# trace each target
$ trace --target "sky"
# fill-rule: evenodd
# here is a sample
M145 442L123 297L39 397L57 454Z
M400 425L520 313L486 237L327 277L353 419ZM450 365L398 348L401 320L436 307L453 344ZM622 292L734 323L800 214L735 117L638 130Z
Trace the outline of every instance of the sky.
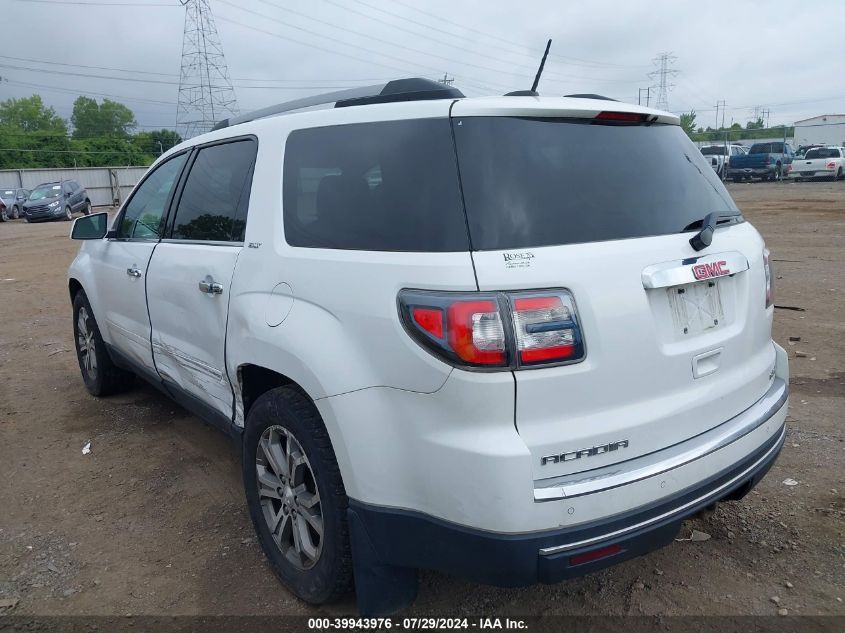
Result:
M548 38L554 41L538 91L543 95L597 93L636 104L640 90L651 86L651 105L656 104L658 79L649 77L661 52L672 54L668 110L678 113L696 110L698 126L716 125L716 102L724 100L727 106L718 112L719 124L752 120L755 108L769 110L769 125L785 124L820 114L845 113L845 58L842 53L845 1L796 3L792 0L715 0L706 3L675 0L523 0L519 2L456 0L209 0L241 113L308 95L404 77L454 78L454 85L470 97L529 88ZM80 94L112 98L132 108L141 129L175 128L185 10L178 0L3 0L4 43L0 49L0 100L38 94L63 117L70 118L73 100Z

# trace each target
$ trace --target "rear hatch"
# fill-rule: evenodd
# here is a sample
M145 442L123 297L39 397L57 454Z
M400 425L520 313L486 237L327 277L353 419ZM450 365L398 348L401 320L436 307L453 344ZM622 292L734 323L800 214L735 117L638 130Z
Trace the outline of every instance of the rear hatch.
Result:
M543 100L510 98L514 101L457 102L451 111L479 290L486 291L567 289L574 300L585 354L580 362L543 365L514 370L516 392L515 425L532 454L535 481L585 471L652 453L699 435L746 409L763 395L770 384L775 355L770 336L772 310L767 305L762 238L743 218L706 159L671 118L599 116L599 109L614 109L610 103L588 101L572 112L543 106ZM708 213L719 214L711 246L697 252L689 243Z

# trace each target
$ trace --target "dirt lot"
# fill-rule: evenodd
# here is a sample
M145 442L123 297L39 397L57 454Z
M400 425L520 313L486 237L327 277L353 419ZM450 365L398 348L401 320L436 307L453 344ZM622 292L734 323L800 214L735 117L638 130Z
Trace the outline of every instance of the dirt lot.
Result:
M20 221L0 225L0 582L0 604L18 603L0 610L20 614L207 614L353 614L353 599L318 610L303 605L274 580L256 544L243 499L237 454L229 440L145 385L119 397L96 401L83 388L73 348L65 272L78 247L67 238L68 223L28 225ZM576 581L516 590L493 589L433 573L423 573L414 613L507 615L564 614L773 614L783 607L791 614L845 614L845 431L842 426L845 386L845 183L732 184L729 188L746 215L765 236L774 258L777 305L799 307L805 311L776 309L775 339L791 353L792 391L786 448L771 472L754 493L740 503L721 504L714 515L686 523L682 537L695 528L713 537L703 542L683 541L634 561ZM80 451L90 439L91 454Z

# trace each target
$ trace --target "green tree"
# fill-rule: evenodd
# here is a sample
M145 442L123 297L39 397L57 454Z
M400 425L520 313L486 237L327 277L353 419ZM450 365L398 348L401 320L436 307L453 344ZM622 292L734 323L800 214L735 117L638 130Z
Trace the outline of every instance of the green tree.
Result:
M64 120L58 116L54 109L44 105L39 94L29 97L17 99L13 98L0 102L0 125L9 129L16 129L22 132L51 132L61 134L67 134L67 126Z
M696 115L695 110L692 110L688 113L684 113L680 115L680 124L683 129L690 138L692 138L695 132L695 127Z
M133 143L144 153L153 156L157 156L178 144L183 140L179 134L174 131L165 129L149 131L136 133L132 138Z
M124 105L108 99L104 99L101 105L96 100L89 97L81 96L75 99L71 120L74 129L73 136L77 139L83 138L106 137L128 138L133 130L137 125L134 115L130 109Z

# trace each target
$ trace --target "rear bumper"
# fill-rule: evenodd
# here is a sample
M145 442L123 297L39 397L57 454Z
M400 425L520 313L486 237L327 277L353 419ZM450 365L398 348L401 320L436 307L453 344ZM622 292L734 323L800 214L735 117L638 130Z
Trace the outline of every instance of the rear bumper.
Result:
M753 177L770 176L776 174L776 165L770 165L770 166L743 168L729 168L728 173L728 177Z
M586 524L546 531L517 534L503 534L464 527L415 512L374 506L350 500L349 517L354 550L369 550L368 563L392 567L432 569L468 578L482 583L508 587L555 582L583 575L646 553L671 543L684 520L717 501L740 499L760 481L775 461L784 442L786 428L782 425L770 439L740 462L671 497L633 511ZM574 558L613 545L615 553L597 560L581 562Z

